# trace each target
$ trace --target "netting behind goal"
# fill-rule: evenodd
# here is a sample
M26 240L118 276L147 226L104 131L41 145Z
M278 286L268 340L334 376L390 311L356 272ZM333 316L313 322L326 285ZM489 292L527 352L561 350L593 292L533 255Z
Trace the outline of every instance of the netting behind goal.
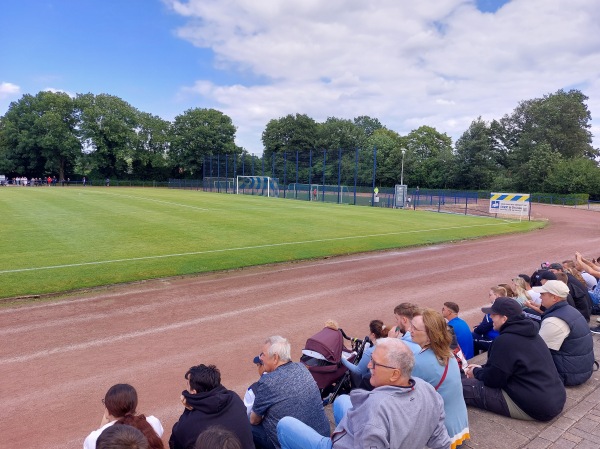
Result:
M278 179L264 176L237 176L236 179L235 193L238 194L254 195L272 197L279 197L279 188Z
M293 183L288 185L286 196L287 198L291 198L309 201L317 201L344 204L349 204L353 201L350 195L348 186L340 185L342 186L334 185L312 184Z
M207 191L222 193L228 193L232 194L235 193L235 178L217 177L205 177L203 181L203 188Z

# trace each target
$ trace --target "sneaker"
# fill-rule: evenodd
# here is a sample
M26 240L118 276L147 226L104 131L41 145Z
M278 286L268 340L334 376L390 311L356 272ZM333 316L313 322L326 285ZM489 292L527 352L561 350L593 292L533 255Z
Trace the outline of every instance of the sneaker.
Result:
M599 324L600 322L600 318L599 316L596 320Z
M591 332L596 334L600 334L600 325L592 328L590 328L590 330Z

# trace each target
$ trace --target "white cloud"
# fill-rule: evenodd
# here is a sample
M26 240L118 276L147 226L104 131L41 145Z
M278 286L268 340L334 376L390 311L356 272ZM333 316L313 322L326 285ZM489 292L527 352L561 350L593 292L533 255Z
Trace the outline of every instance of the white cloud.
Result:
M265 81L254 85L222 85L202 79L182 90L182 95L201 95L203 100L231 116L238 128L238 143L254 153L261 151L260 136L268 120L292 113L305 113L321 122L329 116L351 118L360 115L376 116L386 126L404 134L421 125L433 126L457 139L478 115L489 121L511 112L521 101L575 86L590 98L588 105L592 113L600 114L600 35L597 31L600 13L595 0L513 0L493 14L478 11L473 0L425 0L420 2L336 0L327 1L309 0L257 2L253 0L164 0L178 13L188 18L186 25L177 31L178 35L198 46L213 49L217 66L224 69L250 73Z
M1 82L0 85L0 99L5 99L14 96L18 95L20 92L20 88L18 85L8 82Z
M42 90L47 91L54 93L65 93L71 97L71 98L75 98L76 96L77 95L73 93L62 89L52 88L53 87L48 87Z

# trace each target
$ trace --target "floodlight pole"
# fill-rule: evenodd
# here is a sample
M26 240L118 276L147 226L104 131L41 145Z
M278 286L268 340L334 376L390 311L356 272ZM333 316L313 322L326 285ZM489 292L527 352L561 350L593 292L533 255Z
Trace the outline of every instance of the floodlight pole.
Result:
M400 184L403 186L404 185L403 180L404 162L404 157L406 152L406 148L401 148L402 155L401 170L401 180Z

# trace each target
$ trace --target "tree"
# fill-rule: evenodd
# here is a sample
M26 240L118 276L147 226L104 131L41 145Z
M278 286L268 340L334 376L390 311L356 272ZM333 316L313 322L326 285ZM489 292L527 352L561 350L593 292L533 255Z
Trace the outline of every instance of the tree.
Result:
M457 188L478 190L481 189L489 189L498 173L502 168L498 161L499 157L491 127L480 117L473 121L469 127L457 141L455 147L456 150L454 159L453 176L453 183Z
M440 133L434 128L427 126L422 126L417 129L410 132L406 138L406 144L407 152L405 158L405 172L410 180L411 185L429 188L446 188L450 180L451 175L450 167L453 161L452 144L451 138L444 133Z
M179 167L180 171L192 174L202 173L202 166L205 156L220 154L238 154L242 151L234 142L236 129L230 117L214 109L193 108L176 117L171 129L172 140L171 144L170 157L173 164Z
M141 112L139 115L139 124L136 130L137 138L135 142L132 163L132 169L134 174L137 179L163 179L167 177L170 171L167 159L170 143L170 123L157 116L154 116L148 113Z
M499 121L498 132L498 139L509 158L509 164L512 168L525 163L529 160L535 147L542 144L548 145L551 150L560 154L566 158L574 158L583 157L594 159L599 155L598 149L591 147L592 136L589 130L591 117L585 102L588 98L577 90L571 90L567 92L560 90L553 94L546 95L542 98L524 101L520 102L511 115L506 115Z
M139 125L138 111L126 102L118 97L105 94L96 95L90 94L79 94L75 100L80 111L81 129L84 145L89 152L96 170L103 177L126 176L132 174L132 162L137 140L136 130Z
M544 192L548 185L546 179L554 169L563 159L562 155L558 151L554 150L546 143L542 143L531 149L529 160L516 168L515 166L512 185L516 191L523 192Z
M3 169L14 175L28 175L33 178L51 174L58 174L58 178L62 180L67 178L81 151L81 144L79 140L77 131L78 121L74 101L67 94L42 91L35 96L25 95L19 100L11 104L0 125L0 145L3 158Z
M318 127L316 122L311 118L304 114L286 115L288 116L270 120L262 134L262 140L265 150L263 156L270 157L272 153L281 153L286 152L291 153L296 151L305 152L315 148L317 140Z
M383 128L383 126L378 119L367 116L361 116L354 118L354 124L361 129L366 137L371 137L374 133L376 131Z
M317 147L330 150L337 150L341 148L343 150L352 150L363 147L366 140L366 136L362 129L354 124L351 120L340 119L335 117L328 117L326 121L317 125L318 133Z
M377 184L385 186L392 186L400 183L401 176L402 154L401 150L405 147L406 143L404 138L394 131L383 128L379 128L372 133L367 142L366 147L368 149L376 148L377 152ZM370 167L364 167L370 174L372 171L372 162Z
M583 157L568 159L560 159L552 168L549 172L544 182L543 191L566 194L581 193L588 193L595 198L600 198L600 171L596 162Z

